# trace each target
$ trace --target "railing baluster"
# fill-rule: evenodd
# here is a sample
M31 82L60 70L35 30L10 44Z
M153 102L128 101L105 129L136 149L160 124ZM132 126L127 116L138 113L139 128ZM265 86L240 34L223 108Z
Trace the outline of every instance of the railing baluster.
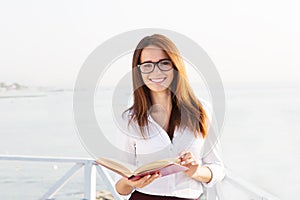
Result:
M113 195L114 199L118 200L122 199L120 195L117 192L115 188L115 184L111 177L106 170L106 169L99 165L97 165L97 168L96 168L103 181L107 184L108 188L112 195Z
M96 199L96 171L95 166L92 161L88 161L85 163L84 170L84 199L82 200L92 200Z
M40 199L41 200L50 199L66 184L80 169L83 165L84 164L75 164L69 171L54 184Z

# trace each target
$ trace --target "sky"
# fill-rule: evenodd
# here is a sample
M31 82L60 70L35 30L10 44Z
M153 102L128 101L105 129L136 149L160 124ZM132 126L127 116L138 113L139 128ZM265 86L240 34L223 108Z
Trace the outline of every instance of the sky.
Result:
M254 0L250 1L233 0L225 1L186 1L164 0L96 1L57 0L49 1L30 0L24 1L23 0L0 1L0 82L12 83L16 82L26 85L67 87L73 87L80 68L91 52L105 41L116 35L129 31L142 28L160 28L175 31L184 35L198 43L206 52L214 63L224 83L267 82L294 83L298 82L300 62L298 58L300 45L300 28L298 21L300 17L298 2L289 0L271 1Z

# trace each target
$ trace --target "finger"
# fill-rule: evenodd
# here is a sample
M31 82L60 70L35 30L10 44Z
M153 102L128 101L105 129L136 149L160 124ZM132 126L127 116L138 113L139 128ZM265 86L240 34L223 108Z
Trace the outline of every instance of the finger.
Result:
M188 151L183 151L180 155L180 157L184 157L189 154L191 153Z
M160 174L161 173L157 172L153 174L152 174L150 178L145 181L147 182L151 182L160 176Z
M149 179L150 179L151 175L147 175L145 176L144 176L141 178L137 180L133 181L131 182L133 182L133 186L137 188L139 188L143 187L144 183Z
M179 155L179 157L181 157L185 155L188 151L182 151Z
M144 183L145 182L152 177L151 176L150 174L148 175L147 175L140 179L140 183Z
M193 155L189 152L186 152L180 156L180 159L183 160L191 157Z
M148 185L153 182L153 181L159 177L160 177L160 174L158 173L154 173L156 174L150 175L152 176L143 183L144 186Z
M184 162L190 159L196 159L190 154L186 154L183 158L182 157L180 161L183 162Z
M189 158L189 159L184 160L179 164L184 165L189 165L190 164L194 165L198 162L193 158Z
M191 153L187 151L187 152L184 153L179 157L181 161L187 159L191 157L193 155Z

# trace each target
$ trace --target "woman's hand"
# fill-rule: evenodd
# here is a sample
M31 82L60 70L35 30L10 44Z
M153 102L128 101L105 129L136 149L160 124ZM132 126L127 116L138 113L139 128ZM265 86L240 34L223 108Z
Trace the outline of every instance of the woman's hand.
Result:
M193 179L207 183L211 181L212 177L212 173L210 169L206 166L200 166L199 161L191 152L182 152L180 155L180 164L189 168L189 169L185 171L185 174L191 178L193 178Z
M180 164L189 168L189 169L185 171L185 174L190 177L193 178L196 176L200 166L199 163L199 162L191 152L182 152L179 158L180 158Z
M123 178L118 181L116 185L116 190L117 190L119 194L126 195L130 194L131 193L133 189L138 188L142 188L148 185L161 176L158 171L157 173L150 175L145 176L137 180L128 180L127 178Z
M130 180L126 179L126 183L134 188L142 188L150 184L151 183L160 176L159 172L157 172L151 175L147 175L137 180Z

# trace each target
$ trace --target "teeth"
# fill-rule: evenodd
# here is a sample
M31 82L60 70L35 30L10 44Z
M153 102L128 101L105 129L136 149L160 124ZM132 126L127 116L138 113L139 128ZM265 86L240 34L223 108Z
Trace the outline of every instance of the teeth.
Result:
M153 82L154 82L158 83L164 81L165 78L160 78L158 79L149 79Z

